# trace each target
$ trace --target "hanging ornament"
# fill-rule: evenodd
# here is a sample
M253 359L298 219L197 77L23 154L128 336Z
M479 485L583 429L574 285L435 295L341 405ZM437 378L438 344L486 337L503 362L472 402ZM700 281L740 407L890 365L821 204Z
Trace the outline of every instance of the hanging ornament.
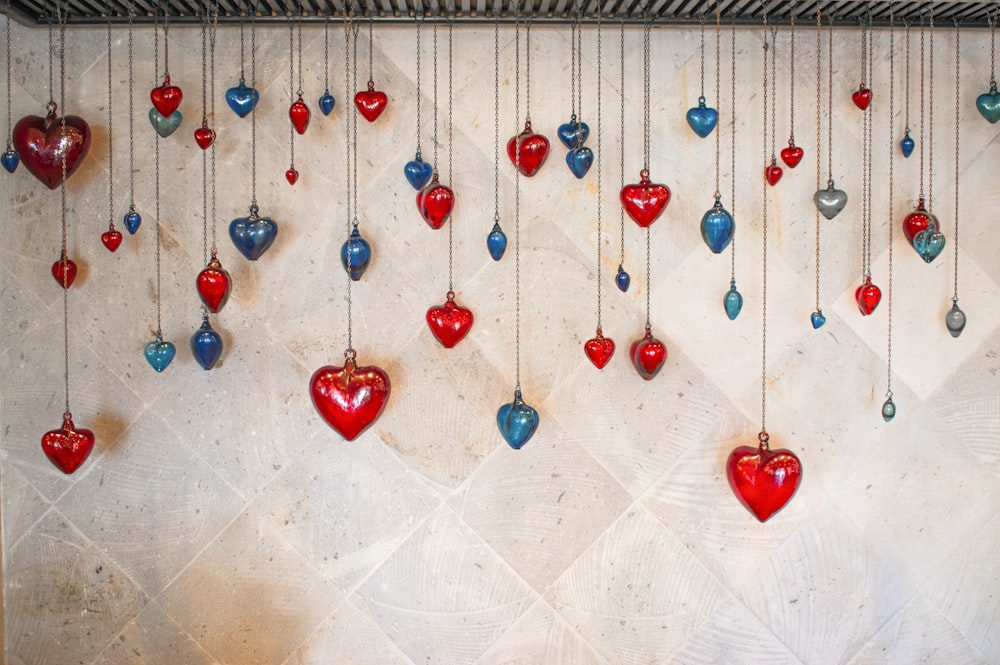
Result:
M911 155L915 147L915 142L911 136L909 120L910 98L910 21L904 21L905 29L905 33L904 94L905 119L904 137L900 140L900 149L904 157L907 158Z
M960 27L956 21L955 28L955 140L955 169L954 176L955 198L954 264L953 275L953 288L952 305L945 317L946 327L953 338L959 337L964 329L967 321L965 313L959 308L958 283L959 261L958 243L959 237L960 202L960 169L959 150L960 128ZM991 32L994 26L994 18L991 18Z
M404 175L413 188L419 192L427 185L433 174L434 166L422 160L421 143L421 109L422 105L421 86L421 29L424 17L420 16L416 18L416 109L417 145L414 159L404 164Z
M862 167L862 269L863 283L856 289L855 298L861 314L867 316L873 313L881 299L881 289L873 283L871 275L872 231L873 224L872 203L872 164L873 142L872 138L873 114L866 112L863 116ZM873 75L873 55L866 50L862 55L863 66L867 71L866 76L870 79ZM873 42L868 39L866 48L872 48Z
M300 135L304 135L311 118L311 113L303 98L302 73L302 51L301 18L292 16L289 21L289 64L291 97L292 101L289 111L289 116L293 129ZM296 79L295 72L295 58L294 41L296 24L298 28L298 75ZM298 85L296 89L296 81Z
M240 75L238 85L227 90L225 94L226 101L231 110L243 119L252 112L259 102L259 93L255 88L246 86L244 68L245 54L244 12L241 6L239 14L240 38Z
M734 14L732 18L731 33L730 109L731 125L731 170L730 174L731 204L735 214L737 173L736 166L736 23ZM741 312L744 304L744 299L737 286L735 275L735 231L730 238L730 268L731 276L729 289L725 293L723 299L724 311L729 319L734 322ZM716 96L721 99L719 95L720 81L719 64L721 48L721 10L717 3L716 10ZM719 149L717 136L717 155Z
M66 253L64 250L59 260L52 264L52 277L55 278L57 284L65 289L73 286L73 282L76 278L76 264L73 260L66 257Z
M557 136L566 148L571 151L578 147L582 147L589 137L590 127L577 117L578 93L582 98L582 91L578 91L578 86L582 81L582 60L580 60L581 49L577 48L580 37L580 24L581 12L578 1L574 0L573 7L574 16L571 26L571 70L570 74L571 86L571 116L569 122L561 124L557 129Z
M213 369L223 354L223 342L221 337L212 327L207 316L204 316L200 327L192 336L190 342L192 354L200 366L206 371Z
M373 18L371 14L368 21L369 33L369 77L366 91L358 91L354 98L356 108L368 122L374 122L383 112L387 108L388 98L385 93L376 90L373 80Z
M169 15L164 8L163 19L164 51L164 72L161 85L154 87L150 93L150 99L153 105L148 114L149 120L159 137L166 138L173 134L179 127L183 119L179 107L183 98L183 93L179 87L172 84L169 72Z
M359 228L359 221L357 215L357 177L351 178L351 173L357 173L357 114L348 114L350 118L346 119L348 140L351 144L347 154L346 170L348 175L346 192L349 214L353 210L353 218L347 240L341 246L341 262L351 281L359 281L369 266L372 255L371 245L362 237ZM347 93L357 85L357 38L353 42L353 59L350 52L345 60L345 84ZM356 38L357 32L345 17L345 30L352 31ZM351 49L351 40L348 35L345 44L345 49ZM352 195L354 203L352 207Z
M535 133L532 128L530 115L531 99L531 16L530 11L526 22L525 53L526 69L525 73L526 89L526 113L523 131L510 139L507 144L507 155L520 174L530 177L536 174L544 163L549 152L549 141L544 135Z
M771 100L770 113L770 136L771 148L770 163L765 167L764 174L767 184L774 186L779 182L783 174L782 168L777 165L776 146L776 48L777 27L768 27L765 35L764 52L765 66L770 52L771 60L771 81L770 92L765 86L764 95L764 103L767 104L767 98L769 91ZM771 42L766 41L769 35ZM765 124L765 135L768 128Z
M625 247L625 206L619 206L619 247L618 266L615 276L615 285L623 293L628 291L631 281L630 274L624 269ZM619 125L620 130L619 139L619 186L622 190L626 186L625 157L625 94L620 94ZM626 12L622 12L619 23L619 77L620 91L625 91L625 24Z
M196 143L203 151L208 149L214 143L216 136L215 131L209 127L207 106L206 102L207 98L207 77L205 72L207 65L207 51L206 38L208 9L207 5L203 13L202 28L202 108L203 110L201 126L195 130L194 135Z
M486 243L489 254L494 261L500 261L504 255L507 247L507 237L500 225L500 197L499 174L500 170L499 105L500 72L499 67L499 11L495 5L492 9L494 22L494 215L493 219L494 223L486 238Z
M996 16L992 14L989 18L990 34L990 54L991 62L990 87L989 91L978 96L976 100L976 106L980 113L989 123L994 124L1000 121L1000 93L997 88L997 84L995 76L995 36Z
M67 410L63 415L63 423L60 429L49 431L44 434L41 440L41 447L47 458L59 469L67 475L74 473L88 458L95 444L95 437L92 431L84 428L77 428L73 422L72 414Z
M718 123L719 115L717 110L706 106L704 78L705 80L705 19L704 14L699 14L700 34L700 93L697 106L689 109L686 114L686 119L689 126L699 137L706 138L715 128Z
M459 306L455 301L455 293L449 289L444 305L429 308L426 314L426 320L433 335L445 348L452 348L460 342L470 331L474 321L473 313L469 309Z
M208 310L213 313L218 313L228 301L232 287L232 280L230 274L223 267L213 248L211 258L204 269L197 276L196 285L199 296Z
M357 225L354 225L346 242L341 247L341 259L343 267L353 281L359 281L367 269L371 259L371 248L369 244L361 235Z
M433 128L433 162L435 168L430 181L416 196L416 203L419 212L427 224L433 229L440 229L449 218L455 203L455 196L452 189L444 185L440 184L436 166L438 162L437 148L438 144L437 91L437 24L433 28ZM449 124L449 137L452 129Z
M892 322L893 308L893 265L894 249L893 226L890 222L889 226L888 251L887 330L887 383L886 398L881 407L881 414L885 422L889 422L896 416L896 406L893 400L892 383L892 352L893 348L892 339L893 326ZM894 106L895 66L895 45L894 14L890 6L889 49L889 95L888 114L889 136L894 136L894 128L895 110ZM892 218L894 203L894 183L893 172L894 148L890 142L888 153L888 219Z
M817 189L814 195L813 200L818 212L822 214L826 219L831 220L835 217L843 210L847 203L847 194L842 190L838 189L832 179L829 179L825 189Z
M129 166L128 170L129 176L129 198L130 202L129 209L123 217L123 223L130 235L134 235L138 230L142 221L141 217L136 208L134 178L135 171L134 160L135 147L134 142L134 61L133 18L135 11L134 1L129 0L127 7L128 13L128 102Z
M6 95L7 121L7 146L5 151L0 157L0 163L10 173L14 173L20 162L20 157L13 147L11 134L12 130L11 74L12 65L11 52L12 35L11 28L11 2L8 2L6 8Z
M859 110L866 111L872 100L872 90L866 86L866 77L870 71L867 60L869 51L868 44L871 38L870 31L870 26L863 17L859 17L859 21L861 40L861 81L858 89L852 93L852 101Z
M324 93L318 100L317 104L324 116L328 116L333 110L335 106L335 99L331 94L329 90L329 11L324 14Z
M795 14L793 0L790 11L790 44L789 67L790 71L789 84L790 126L790 133L787 146L780 151L781 160L790 168L795 168L805 155L803 149L795 144L794 131L795 123Z
M565 125L559 127L559 138L565 143L565 138L571 138L570 149L566 156L566 162L571 172L578 180L585 177L594 161L594 152L583 144L589 136L589 128L577 116L576 111L577 107L583 113L582 100L582 32L579 27L580 11L578 5L571 35L571 48L575 65L572 69L574 78L572 94L574 98L571 123L576 123L576 128L570 132L565 131Z
M113 93L112 79L113 75L112 62L112 34L111 15L109 11L107 18L108 74L107 109L108 115L108 165L109 185L108 189L109 205L109 219L108 229L101 234L102 244L111 252L115 252L121 244L123 238L121 233L115 228L114 219L114 184L113 115L112 111Z
M820 214L829 219L838 214L846 203L846 194L834 189L832 177L828 180L828 190L820 190L821 166L821 143L822 121L821 114L822 92L822 20L821 9L817 6L816 15L816 167L814 203L816 208L814 224L815 229L815 308L809 317L814 331L823 326L826 321L820 305L820 275L821 235ZM828 122L828 169L832 169L832 16L831 18L829 53ZM842 201L831 197L835 193L841 194ZM828 198L820 199L824 192Z
M723 206L721 200L722 196L720 188L721 141L720 132L716 132L715 141L715 185L714 204L701 218L700 229L703 240L712 252L718 254L725 250L732 240L735 232L735 225L733 217ZM721 45L719 22L719 13L717 9L716 18L716 66L715 89L716 99L720 98L720 60L719 53ZM704 78L704 19L702 18L701 32L702 50L702 81Z

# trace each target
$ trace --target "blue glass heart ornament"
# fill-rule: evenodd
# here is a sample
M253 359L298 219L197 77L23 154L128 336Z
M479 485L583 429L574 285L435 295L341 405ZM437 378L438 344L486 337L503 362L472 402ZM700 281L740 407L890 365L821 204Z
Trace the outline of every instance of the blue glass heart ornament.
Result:
M567 153L566 162L570 170L577 179L582 179L586 175L594 161L594 155L590 148L586 147L577 147L572 149Z
M209 370L213 368L221 357L223 350L223 342L221 337L212 327L207 317L204 317L201 326L192 336L190 340L191 351L195 359L204 370Z
M733 238L735 227L734 220L730 213L723 208L721 201L717 198L713 206L703 215L700 226L702 238L713 253L719 254L729 245Z
M323 96L320 97L318 101L318 106L323 114L327 116L332 112L335 106L335 98L326 90Z
M995 82L991 82L991 86L989 91L978 96L976 102L976 106L982 116L990 123L994 124L1000 121L1000 91L999 93Z
M279 230L275 221L267 217L260 217L257 205L251 205L249 216L233 219L229 228L229 234L234 245L248 260L255 261L266 252L273 243Z
M513 449L520 449L535 433L539 425L539 416L536 410L524 402L520 391L516 389L513 402L502 405L497 414L497 425L503 437Z
M424 161L419 151L415 155L414 160L407 162L404 168L404 174L407 180L415 190L419 191L425 187L430 180L433 174L433 166L429 163Z
M944 248L946 243L946 239L943 233L935 229L927 228L917 233L913 239L913 247L926 263L931 263L940 255Z
M706 107L706 100L703 96L698 98L698 106L688 110L686 115L687 121L691 129L701 138L705 138L713 131L717 124L718 120L718 112L713 108Z
M341 259L343 267L353 281L359 281L367 269L371 259L371 246L361 235L357 226L354 227L347 240L343 244L341 250Z
M499 224L499 220L495 219L494 225L487 237L487 247L491 256L494 261L500 261L504 255L507 245L507 238Z
M20 162L20 158L17 152L12 147L8 146L7 150L0 156L0 164L10 173L14 173L16 170Z
M161 373L169 366L175 355L175 346L171 342L163 341L161 336L157 335L157 338L147 343L144 348L144 355L148 363L156 372Z
M819 329L824 325L826 321L825 317L820 310L812 312L810 316L811 324L814 329Z
M744 301L742 296L737 288L735 280L732 280L730 287L724 297L724 308L727 315L730 320L735 320L741 312Z
M134 235L140 227L142 220L140 214L133 208L130 209L123 217L123 223L130 234Z
M615 278L615 282L620 291L627 292L630 285L630 276L620 263L618 267Z
M154 107L149 110L148 117L154 129L161 138L166 138L173 134L181 124L183 117L179 110L174 111L169 117L165 117Z
M250 114L259 102L259 94L257 90L251 87L246 86L245 81L242 77L238 85L227 90L225 96L228 105L234 113L243 118Z
M904 136L904 137L900 142L900 148L904 158L908 158L912 153L915 147L915 142L907 129Z
M587 124L578 120L576 115L572 115L569 122L560 125L557 130L557 134L560 140L567 149L572 149L583 145L589 137L590 128Z

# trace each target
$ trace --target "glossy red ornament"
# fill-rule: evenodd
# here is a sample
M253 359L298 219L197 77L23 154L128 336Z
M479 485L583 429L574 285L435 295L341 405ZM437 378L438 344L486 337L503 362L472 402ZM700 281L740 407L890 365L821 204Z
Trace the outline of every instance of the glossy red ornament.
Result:
M668 353L664 344L652 336L651 329L647 326L644 337L632 343L630 350L630 358L639 375L645 380L652 380L662 368L667 358Z
M766 431L759 435L760 442L758 446L739 446L731 452L726 465L727 476L731 489L738 499L760 522L764 522L784 507L796 492L802 476L801 462L794 453L785 449L769 450Z
M426 312L426 319L433 336L446 348L452 348L456 345L467 335L473 324L474 320L473 313L468 309L460 306L454 301L455 297L454 292L448 292L445 305L432 307Z
M348 441L354 440L380 416L386 405L390 392L390 381L388 375L381 369L375 366L357 367L353 348L345 354L345 363L343 367L325 366L318 369L312 376L310 382L310 392L314 407L324 420Z
M213 256L206 267L198 275L196 279L196 287L201 300L211 313L218 313L225 306L231 293L232 283L230 274L225 270L217 257Z
M526 121L522 132L511 138L507 145L507 153L510 160L523 176L531 177L536 174L544 163L549 151L549 141L544 135L533 132L531 122Z
M56 117L56 103L50 103L46 117L34 116L25 116L16 123L12 133L12 143L24 166L37 178L52 190L56 189L63 182L63 157L65 156L67 180L79 168L88 153L91 142L91 131L86 121L75 115L65 116L65 128L62 118Z
M310 120L311 114L307 106L300 95L297 100L292 104L289 110L289 117L296 132L300 135L304 134L308 126Z
M62 287L68 289L73 283L77 274L77 265L63 253L60 259L53 263L51 267L51 273L58 284Z
M610 338L603 336L602 330L598 327L595 337L585 342L584 347L585 354L595 367L599 369L603 369L611 359L615 351L615 342Z
M425 221L432 229L440 229L449 218L455 203L454 192L449 187L439 184L437 173L435 171L430 182L417 193L416 200L418 210Z
M163 85L152 89L150 94L150 98L153 105L162 116L166 118L170 117L179 107L183 98L183 94L180 88L171 84L170 77L166 77Z
M781 178L783 174L783 170L772 160L771 164L765 168L765 178L768 184L774 187Z
M861 314L865 316L871 315L881 301L881 290L874 284L873 284L870 277L866 277L865 281L856 291L855 298Z
M780 156L783 162L790 168L795 168L804 156L804 152L801 147L795 146L793 142L789 141L789 145L780 151Z
M295 185L299 177L299 172L295 169L290 167L285 173L286 179L290 185Z
M374 122L381 114L387 106L388 100L387 95L383 92L375 90L374 83L370 80L366 91L360 91L356 93L354 100L356 108L368 122Z
M63 416L63 423L60 429L49 431L42 436L41 443L42 450L51 462L65 474L71 474L81 466L90 454L94 446L95 438L92 431L85 429L77 429L73 422L71 414L67 412Z
M860 110L866 110L870 104L872 99L872 91L862 85L859 89L852 93L852 101Z
M110 229L101 235L101 240L104 245L109 251L114 252L117 250L121 243L123 238L122 234L118 230Z
M929 228L935 231L938 230L939 226L936 216L926 210L924 198L919 198L916 209L905 217L903 223L903 232L908 242L912 247L914 238L918 233Z
M216 137L215 131L205 125L195 130L194 135L195 141L201 149L206 150L212 145Z
M625 185L620 192L620 201L625 211L636 224L643 228L648 227L658 219L670 201L671 197L670 189L665 185L650 182L649 170L643 169L640 173L640 183Z

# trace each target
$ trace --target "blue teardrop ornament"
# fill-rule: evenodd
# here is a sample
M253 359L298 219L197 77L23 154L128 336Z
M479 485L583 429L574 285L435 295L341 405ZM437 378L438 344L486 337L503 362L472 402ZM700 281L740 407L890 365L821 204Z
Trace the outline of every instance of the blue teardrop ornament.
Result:
M212 327L207 317L204 317L201 326L192 336L190 342L191 351L199 365L205 370L209 370L213 368L221 357L223 350L223 343L221 337Z
M812 313L810 317L812 326L815 329L819 329L825 324L826 320L825 316L823 315L821 311L817 310Z
M900 148L904 158L908 158L912 153L915 147L915 141L910 135L909 131L907 131L904 137L900 142Z
M567 153L566 162L574 176L578 179L582 179L588 172L594 160L594 155L590 148L586 147L578 147L572 149Z
M576 115L573 115L568 123L561 124L557 130L557 134L561 142L569 149L583 145L589 137L590 128L587 124L578 120Z
M896 407L891 395L883 403L881 411L884 422L890 422L896 416Z
M159 373L164 371L171 363L175 355L175 346L170 342L161 340L163 339L158 337L144 346L144 355L147 361L154 370Z
M735 226L733 218L723 207L719 199L716 199L715 204L703 216L700 226L703 239L713 253L721 253L731 242L734 234Z
M615 278L615 282L620 291L627 292L630 285L630 275L628 274L620 263Z
M502 405L497 414L497 421L498 427L503 437L512 448L519 449L533 436L539 425L539 416L536 410L522 401L521 393L518 389L515 393L513 402Z
M134 235L140 227L142 220L138 212L131 210L123 216L123 222L129 233Z
M332 112L335 106L335 98L326 90L323 96L320 97L318 101L318 105L322 113L327 116Z
M242 118L250 114L259 102L259 94L256 89L246 86L245 81L242 77L238 85L227 90L225 95L226 101L232 111Z
M686 117L688 123L691 128L699 137L704 138L708 136L716 126L718 121L718 112L713 108L706 107L706 101L704 97L699 97L698 102L698 106L688 110Z
M735 281L731 281L731 285L724 297L724 307L727 315L730 320L735 320L741 312L743 305L743 297L737 289Z
M14 173L20 162L19 154L10 147L0 156L0 162L9 173Z
M505 253L507 245L507 237L499 225L499 221L495 221L495 223L487 238L487 245L489 253L494 261L500 261Z
M353 281L359 281L369 265L371 258L371 248L368 242L361 235L356 225L352 231L347 241L342 245L341 258L344 268L348 273Z
M433 166L427 162L423 161L419 151L413 160L408 162L404 167L404 174L407 180L415 190L419 191L425 187L430 180L433 174Z

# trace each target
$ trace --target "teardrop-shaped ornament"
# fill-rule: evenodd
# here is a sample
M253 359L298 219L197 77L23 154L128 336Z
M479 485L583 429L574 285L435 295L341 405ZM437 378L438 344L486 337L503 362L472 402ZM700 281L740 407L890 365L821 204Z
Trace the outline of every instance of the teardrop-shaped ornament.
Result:
M10 173L14 173L16 170L20 162L20 158L17 152L9 145L7 149L0 157L0 164Z
M343 245L341 251L341 259L345 270L353 281L359 281L367 269L371 259L371 246L361 235L357 226L354 227L349 237Z
M289 118L296 132L300 135L304 134L309 124L311 114L301 95L297 99L289 109Z
M909 130L907 129L903 138L900 142L900 148L904 158L908 158L912 153L915 147L915 141L911 136Z
M140 227L142 220L140 214L132 206L127 214L125 214L123 218L123 223L130 234L134 235Z
M946 313L945 322L950 334L954 338L958 338L966 326L967 320L965 313L959 308L957 299L953 301L951 309Z
M731 285L724 297L724 306L726 314L730 320L735 320L741 312L743 305L743 297L737 289L735 280L731 280Z
M335 106L335 99L327 89L318 101L318 105L324 116L328 116L333 110Z
M223 342L221 337L212 327L206 315L200 327L192 336L190 342L191 351L199 365L206 371L212 369L221 357L223 350Z
M910 245L913 246L915 236L922 231L929 229L933 231L938 231L939 225L938 221L935 215L926 209L924 199L920 197L916 208L904 218L903 225L903 231L906 238Z
M504 255L507 247L507 238L499 223L499 219L495 219L494 225L487 237L487 247L493 261L500 261Z
M881 411L882 416L885 422L889 422L892 421L896 414L896 407L891 394L886 399L882 406Z
M230 296L232 283L230 274L223 267L217 256L213 255L206 267L198 275L196 279L196 287L201 300L211 313L217 313L224 307Z
M702 238L712 252L718 254L725 250L733 238L735 227L733 216L721 205L721 200L717 197L713 206L702 217L700 227Z
M619 264L615 278L615 282L620 291L627 292L630 285L630 275L624 268L622 264Z

